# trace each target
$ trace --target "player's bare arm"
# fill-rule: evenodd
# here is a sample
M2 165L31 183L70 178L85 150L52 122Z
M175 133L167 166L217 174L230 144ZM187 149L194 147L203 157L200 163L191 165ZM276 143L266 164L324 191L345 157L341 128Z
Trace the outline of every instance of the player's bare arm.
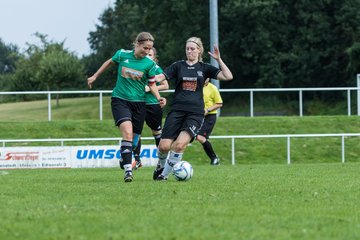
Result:
M169 85L167 80L164 80L159 83L161 84L157 86L159 91L168 90L169 89Z
M112 59L109 59L103 63L101 67L97 70L97 72L87 79L89 88L91 89L92 87L93 82L95 82L98 77L108 68L113 65L114 65L114 61L113 63Z
M208 113L216 110L222 107L223 105L223 103L216 103L210 107L206 109L205 110L205 116L209 114Z
M161 82L165 80L166 80L166 78L164 74L162 73L157 75L156 76L156 82Z
M159 101L160 105L164 104L162 105L166 104L166 100L164 100L164 98L160 96L158 89L159 88L155 85L157 84L151 83L147 86L149 86L151 92L156 98Z
M220 52L218 47L214 45L214 53L208 52L210 56L216 60L219 64L219 66L221 70L222 71L218 74L217 79L220 80L228 81L233 79L233 76L230 70L222 60L220 56Z

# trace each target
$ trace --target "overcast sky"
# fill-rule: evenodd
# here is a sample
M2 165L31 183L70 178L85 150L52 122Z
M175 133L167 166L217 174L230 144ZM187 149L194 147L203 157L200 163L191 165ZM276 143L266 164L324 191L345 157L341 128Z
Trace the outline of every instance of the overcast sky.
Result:
M71 51L76 52L79 57L89 54L90 50L88 42L89 32L95 30L95 25L100 23L98 19L105 9L110 6L113 7L114 0L0 0L0 37L5 44L15 44L19 47L21 51L25 49L26 42L38 44L38 40L33 34L37 32L48 35L48 40L52 40L58 42L65 40L65 47Z

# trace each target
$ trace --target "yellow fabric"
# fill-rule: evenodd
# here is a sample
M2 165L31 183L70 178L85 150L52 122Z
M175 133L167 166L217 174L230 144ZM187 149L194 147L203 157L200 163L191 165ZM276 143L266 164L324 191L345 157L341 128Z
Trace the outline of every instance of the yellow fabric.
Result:
M205 109L209 109L208 108L213 106L216 103L223 103L223 101L219 92L216 86L209 82L207 86L203 87L203 93ZM208 113L209 114L216 114L217 112L217 110L215 110Z

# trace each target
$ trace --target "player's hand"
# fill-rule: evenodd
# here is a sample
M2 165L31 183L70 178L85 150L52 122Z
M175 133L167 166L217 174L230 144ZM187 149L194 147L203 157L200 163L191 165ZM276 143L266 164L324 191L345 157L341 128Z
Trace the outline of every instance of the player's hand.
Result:
M161 108L165 107L165 106L167 102L166 98L162 97L160 97L159 102Z
M93 82L97 79L96 78L95 76L92 76L87 79L89 88L91 89L92 87Z
M145 85L145 92L150 92L150 87L147 85Z
M214 51L212 54L209 50L208 54L216 60L219 60L220 58L220 53L219 49L215 44L214 47Z

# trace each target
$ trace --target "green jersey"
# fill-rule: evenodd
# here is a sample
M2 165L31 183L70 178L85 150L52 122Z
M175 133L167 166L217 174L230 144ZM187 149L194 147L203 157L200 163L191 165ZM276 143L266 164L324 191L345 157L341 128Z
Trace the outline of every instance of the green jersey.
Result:
M146 105L155 104L159 104L159 102L155 96L150 92L147 92L145 93ZM160 74L164 71L157 65L156 64L156 69L155 71L156 75ZM156 84L157 86L161 84L157 82Z
M145 102L145 86L150 82L154 82L155 80L156 63L151 59L147 57L140 59L135 58L134 54L134 50L127 50L121 49L116 52L112 58L112 61L118 64L118 72L116 85L112 93L112 97L119 98L134 102Z

